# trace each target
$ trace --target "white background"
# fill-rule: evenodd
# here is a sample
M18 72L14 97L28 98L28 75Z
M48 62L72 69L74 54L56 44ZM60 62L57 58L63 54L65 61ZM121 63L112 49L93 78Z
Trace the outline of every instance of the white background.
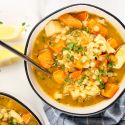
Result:
M73 3L86 3L95 5L100 7L110 12L116 16L125 24L125 0L0 0L0 21L3 21L4 23L18 25L25 21L26 23L30 25L27 32L24 36L24 38L19 41L16 42L25 45L27 37L29 33L29 32L35 24L36 23L41 19L52 12L60 8L61 7L66 6ZM7 66L3 68L0 68L1 69L0 76L0 91L7 92L14 96L18 98L26 104L41 118L41 116L45 116L42 110L43 105L42 101L38 98L31 88L26 77L23 61L20 61L22 62L13 65ZM49 123L46 121L47 125ZM45 120L47 120L46 117L45 118Z

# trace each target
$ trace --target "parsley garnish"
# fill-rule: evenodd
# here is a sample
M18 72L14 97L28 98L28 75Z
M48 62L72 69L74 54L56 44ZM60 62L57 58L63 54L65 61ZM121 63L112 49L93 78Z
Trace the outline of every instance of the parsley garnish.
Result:
M79 81L78 79L78 84L81 85L82 85L83 80L81 78Z
M99 84L100 89L105 89L105 84L102 82L100 82L100 86Z
M83 30L87 32L88 34L89 32L89 28L87 27L83 27Z
M68 82L68 78L65 78L64 81L66 84Z
M97 76L96 80L99 82L101 82L101 80L100 76Z
M70 34L74 29L75 28L70 28L66 33L66 34Z
M112 68L116 65L115 62L112 61L108 63L108 67L111 68Z
M26 24L26 22L24 22L23 21L22 26L25 26Z
M82 78L82 80L85 80L87 77L87 75L84 75Z
M0 24L3 24L2 20L1 22L0 20Z
M14 125L13 122L13 118L11 116L9 120L9 125Z
M106 54L106 59L110 60L108 59L110 59L110 55L108 54Z
M72 56L74 55L70 56L70 59L73 63L74 59L74 56Z
M104 68L102 71L99 67L98 70L101 76L102 75L106 75L107 74L107 70Z
M55 60L54 65L56 68L59 64L58 60Z
M74 83L73 82L72 78L71 80L70 78L70 84Z
M69 43L67 46L68 49L71 50L74 48L75 43Z
M51 46L52 46L56 45L52 42L49 42L50 47Z

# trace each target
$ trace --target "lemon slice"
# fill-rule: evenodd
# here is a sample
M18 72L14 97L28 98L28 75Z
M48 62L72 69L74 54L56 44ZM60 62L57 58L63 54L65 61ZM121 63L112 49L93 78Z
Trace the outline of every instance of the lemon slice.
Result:
M118 60L116 65L113 67L118 69L122 67L125 62L125 44L121 46L117 52L115 56L116 56Z
M15 63L15 62L19 61L20 58L19 57L8 50L4 48L1 47L0 50L0 67L3 66L4 66ZM14 45L13 47L17 50L23 53L24 51L24 47L21 45Z
M10 41L15 40L20 37L21 33L23 29L23 27L21 26L13 26L1 24L0 27L0 40L6 41Z

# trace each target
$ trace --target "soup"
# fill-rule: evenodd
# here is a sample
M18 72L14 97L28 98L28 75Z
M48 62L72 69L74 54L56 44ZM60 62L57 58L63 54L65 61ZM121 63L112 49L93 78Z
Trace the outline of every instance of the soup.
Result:
M120 82L124 78L125 64L124 66L125 59L121 57L123 57L125 53L125 45L120 35L113 25L104 18L94 14L84 11L83 12L73 13L67 13L62 15L56 19L52 20L46 24L45 28L41 30L41 31L35 39L33 48L30 56L38 63L44 68L48 70L52 74L50 78L49 78L37 69L33 68L33 71L36 78L42 89L52 98L62 104L70 106L80 107L89 106L100 102L106 99L112 98L118 90Z
M23 107L20 104L8 97L4 96L1 95L0 98L0 125L39 125L39 124L34 117L35 116L31 116L33 115Z

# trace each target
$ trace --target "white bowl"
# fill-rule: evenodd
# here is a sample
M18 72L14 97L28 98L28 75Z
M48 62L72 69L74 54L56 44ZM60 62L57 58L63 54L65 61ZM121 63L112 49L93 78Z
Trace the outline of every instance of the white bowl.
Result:
M39 125L43 125L42 124L36 115L23 103L13 96L9 94L2 92L0 92L0 96L3 97L7 98L14 101L13 105L14 104L17 104L23 108L24 109L31 113L32 115L39 124Z
M120 84L120 87L116 94L111 98L94 105L85 107L69 107L65 105L59 103L54 100L47 95L42 89L34 76L30 66L25 62L25 68L28 79L31 86L36 93L41 99L54 108L69 114L71 115L84 116L92 115L100 112L106 109L107 108L117 100L124 91L125 87L125 79L122 80ZM86 4L73 4L75 5L71 5L58 10L53 13L49 15L43 19L37 24L36 25L31 32L27 41L25 52L26 55L29 55L33 45L33 43L35 39L38 34L50 20L54 19L65 13L80 11L87 11L91 13L93 13L105 18L106 19L114 25L117 30L118 30L124 41L125 41L125 36L124 38L125 32L125 27L123 23L116 17L110 13L103 9L92 5Z

